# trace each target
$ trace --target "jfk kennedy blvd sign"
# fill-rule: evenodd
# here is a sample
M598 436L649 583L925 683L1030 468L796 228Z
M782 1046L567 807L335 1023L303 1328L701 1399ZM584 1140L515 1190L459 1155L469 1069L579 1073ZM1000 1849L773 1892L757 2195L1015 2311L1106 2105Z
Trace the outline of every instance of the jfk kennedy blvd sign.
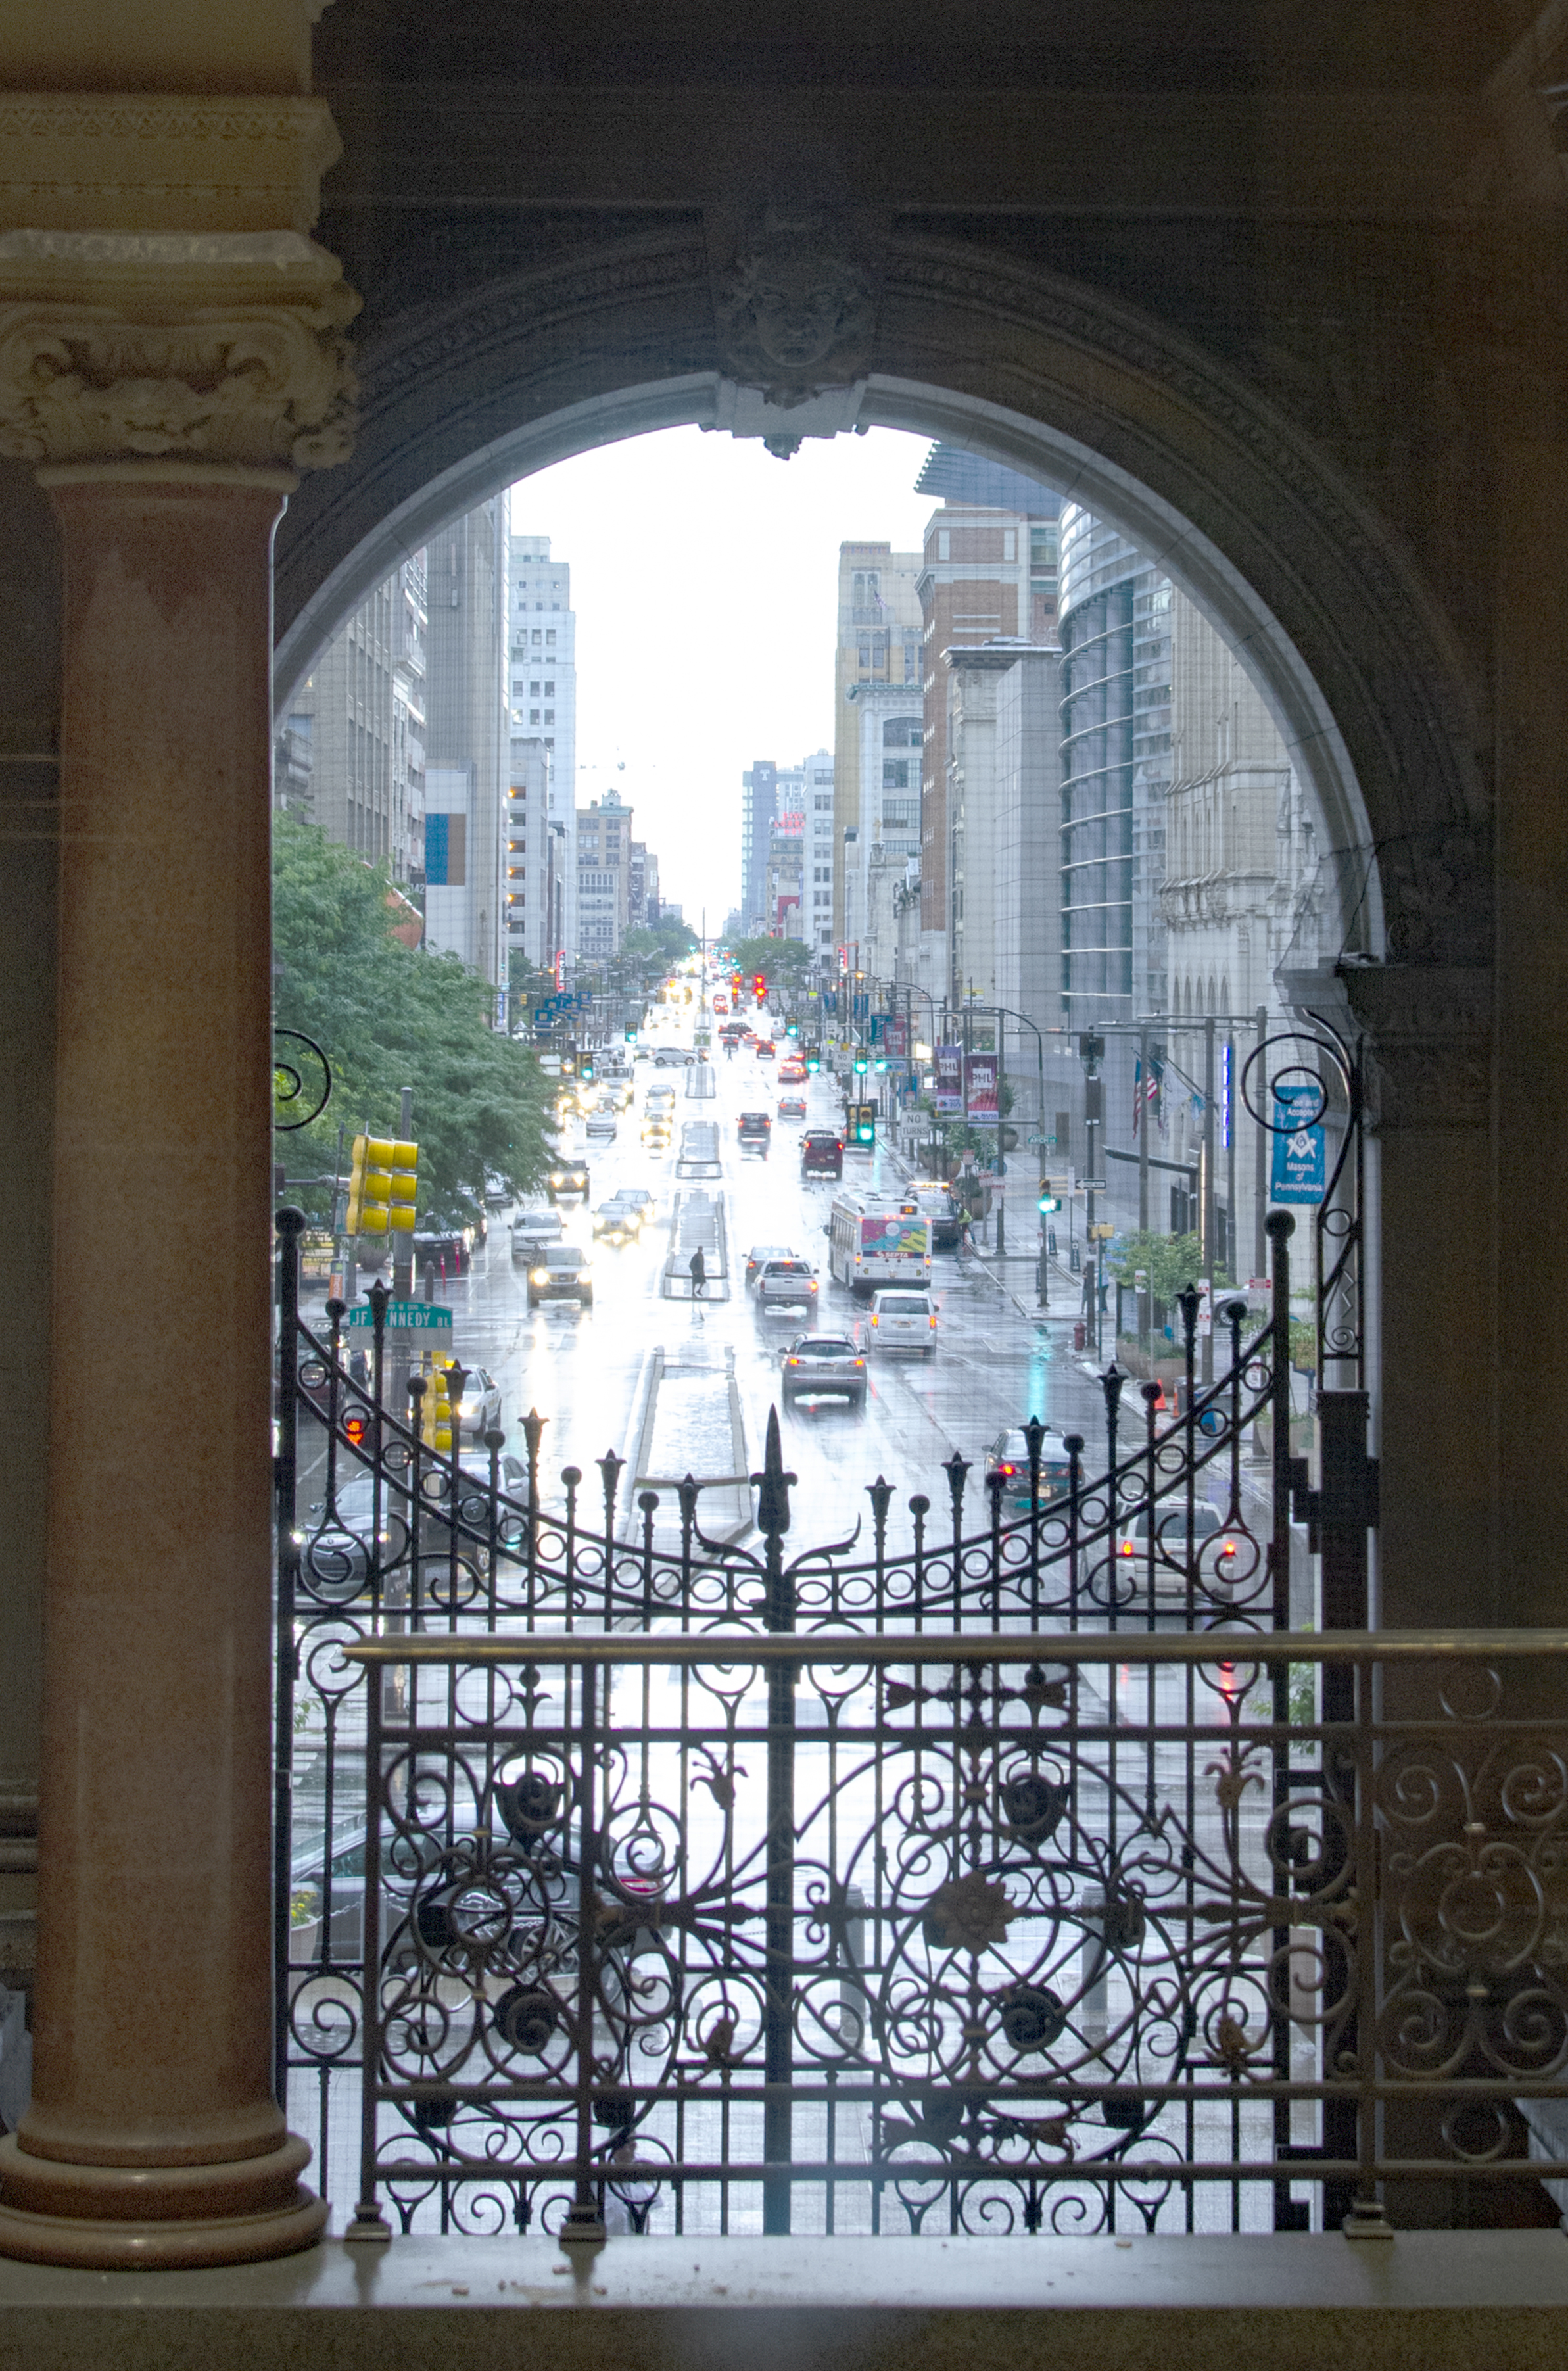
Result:
M429 1333L444 1336L449 1343L453 1328L453 1313L450 1308L434 1303L392 1300L386 1303L386 1324L387 1332ZM373 1330L373 1312L369 1303L351 1308L346 1323L351 1330Z
M1326 1155L1323 1127L1314 1116L1322 1109L1322 1096L1315 1086L1304 1083L1298 1086L1276 1085L1274 1092L1274 1117L1270 1197L1274 1204L1317 1204L1323 1198L1326 1182Z

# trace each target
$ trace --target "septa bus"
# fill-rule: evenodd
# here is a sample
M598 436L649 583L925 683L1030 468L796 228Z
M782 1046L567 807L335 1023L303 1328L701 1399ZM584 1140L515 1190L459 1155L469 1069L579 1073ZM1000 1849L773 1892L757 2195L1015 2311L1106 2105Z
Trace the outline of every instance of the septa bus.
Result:
M895 1194L849 1193L837 1195L832 1204L828 1226L830 1275L855 1290L867 1292L882 1286L928 1284L931 1276L930 1223L915 1200Z

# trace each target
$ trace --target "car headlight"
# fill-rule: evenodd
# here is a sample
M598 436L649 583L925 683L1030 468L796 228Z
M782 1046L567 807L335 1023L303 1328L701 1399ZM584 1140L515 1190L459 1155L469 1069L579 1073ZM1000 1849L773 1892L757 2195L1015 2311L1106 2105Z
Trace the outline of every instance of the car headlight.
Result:
M561 1173L552 1173L550 1179L551 1184L558 1186L563 1183L563 1176Z
M530 1281L536 1284L546 1284L549 1279L549 1271L546 1268L536 1268L530 1272Z

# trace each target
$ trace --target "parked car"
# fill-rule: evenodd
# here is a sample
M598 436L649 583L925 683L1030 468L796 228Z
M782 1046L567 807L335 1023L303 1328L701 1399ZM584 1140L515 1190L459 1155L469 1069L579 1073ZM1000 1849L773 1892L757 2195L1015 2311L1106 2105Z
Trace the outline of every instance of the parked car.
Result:
M585 1139L590 1144L616 1142L618 1133L616 1118L607 1109L595 1110L588 1118L585 1127Z
M987 1486L994 1475L1001 1476L1004 1502L1017 1509L1030 1509L1032 1499L1028 1441L1022 1427L1006 1428L984 1451L984 1469ZM1039 1488L1039 1499L1042 1507L1067 1495L1070 1485L1070 1463L1063 1435L1055 1428L1048 1428L1042 1439Z
M754 1286L763 1266L772 1260L791 1260L799 1256L791 1246L769 1243L757 1243L753 1245L747 1254L744 1275L744 1285L748 1290Z
M843 1171L843 1140L834 1129L808 1129L802 1135L801 1158L802 1177L825 1176L840 1180Z
M412 1237L414 1266L419 1274L444 1270L448 1276L464 1274L471 1263L471 1252L475 1230L464 1220L432 1214L420 1222Z
M529 1269L528 1296L530 1309L548 1301L571 1299L586 1309L594 1304L593 1271L587 1254L578 1245L564 1243L543 1250L536 1264Z
M811 1308L816 1305L818 1291L817 1279L809 1263L796 1256L767 1260L755 1278L755 1294L759 1312L773 1308L799 1307Z
M549 1174L548 1186L550 1201L555 1202L564 1195L579 1195L586 1203L590 1190L590 1171L585 1160L569 1156L560 1160Z
M850 1336L802 1334L789 1345L781 1356L780 1394L786 1405L801 1396L843 1394L857 1410L865 1407L868 1390L866 1359L857 1341Z
M804 1119L807 1114L807 1103L803 1097L788 1096L779 1099L776 1109L780 1119Z
M928 1291L902 1289L885 1289L873 1291L870 1301L870 1347L877 1351L908 1353L928 1359L934 1357L937 1345L937 1306Z
M742 1112L739 1116L737 1133L739 1144L744 1151L759 1152L766 1160L770 1141L772 1121L767 1114L755 1110Z

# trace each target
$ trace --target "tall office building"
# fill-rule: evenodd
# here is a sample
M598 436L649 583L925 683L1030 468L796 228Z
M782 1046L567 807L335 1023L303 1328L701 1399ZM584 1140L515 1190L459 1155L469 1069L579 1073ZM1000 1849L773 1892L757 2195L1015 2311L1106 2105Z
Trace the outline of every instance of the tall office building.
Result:
M509 836L510 733L506 691L507 553L506 497L498 495L433 537L427 551L428 632L425 858L427 944L455 953L504 995L510 943L506 899L506 843Z
M899 694L903 711L917 722L922 664L922 623L918 586L922 555L894 551L890 543L865 540L842 543L839 550L835 671L835 895L830 947L851 943L862 927L865 856L870 818L882 787L881 748L867 742L867 708L859 695Z
M513 731L511 742L507 879L508 943L511 953L559 982L564 973L559 864L564 836L552 832L550 807L552 771L550 754L539 736Z
M766 876L772 825L778 811L778 770L776 761L757 758L742 776L742 858L741 936L765 931Z
M943 953L945 977L924 983L958 1001L963 987L953 967L955 931L952 832L948 810L950 684L942 654L997 641L1045 643L1055 640L1059 495L1018 473L946 446L937 445L922 468L916 491L942 494L944 505L928 524L918 581L924 649L921 845L922 936L929 969Z
M319 824L329 838L387 866L396 884L416 885L423 875L424 844L427 623L425 554L415 553L362 603L324 649L279 725L275 747L274 797L277 807Z
M632 808L612 792L577 811L577 832L579 961L586 967L604 965L617 957L628 925L632 864Z
M1062 763L1061 1017L1075 1029L1165 1010L1166 969L1159 896L1163 867L1166 795L1171 781L1170 584L1150 561L1105 523L1069 503L1061 518Z
M548 805L553 834L562 855L568 971L575 954L578 935L576 830L577 807L575 617L571 606L571 564L552 559L548 537L514 533L509 543L509 695L512 732L540 740L549 766Z

